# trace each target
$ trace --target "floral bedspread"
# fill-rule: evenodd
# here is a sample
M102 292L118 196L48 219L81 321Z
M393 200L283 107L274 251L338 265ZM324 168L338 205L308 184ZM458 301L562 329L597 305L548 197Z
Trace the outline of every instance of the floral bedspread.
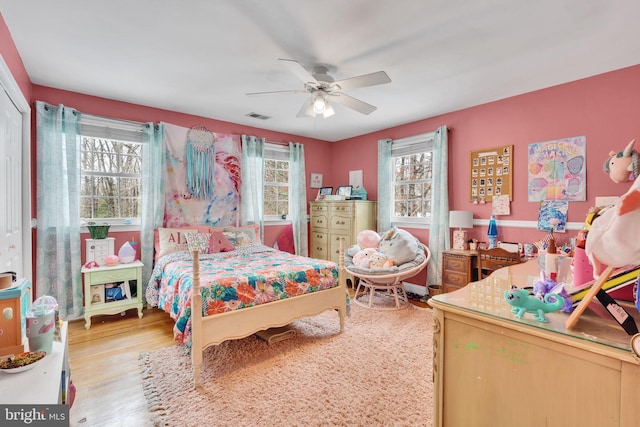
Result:
M203 299L202 316L213 315L282 299L289 298L338 286L338 266L334 262L303 257L279 251L257 243L251 243L230 252L200 255L200 291ZM174 340L184 344L191 344L191 325L192 255L186 252L178 252L164 256L156 263L146 291L147 304L157 306L170 314L176 321L174 328Z

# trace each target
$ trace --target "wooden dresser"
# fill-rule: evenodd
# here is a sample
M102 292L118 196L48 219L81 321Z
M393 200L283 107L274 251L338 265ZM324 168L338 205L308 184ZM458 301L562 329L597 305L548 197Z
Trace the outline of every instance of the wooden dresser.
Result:
M345 237L345 250L356 243L357 232L367 229L376 230L376 211L377 203L373 201L321 201L317 202L310 202L310 256L314 258L325 259L338 262L340 237Z
M465 286L469 283L477 280L477 252L469 250L452 250L443 251L442 284L444 293L455 291Z
M433 363L433 426L517 426L521 427L562 426L634 427L640 425L640 359L632 353L630 338L596 300L581 316L573 329L567 330L565 324L569 315L563 312L546 313L547 322L538 322L530 312L519 319L504 299L504 293L514 285L520 288L529 286L540 277L537 259L497 270L485 279L470 284L457 291L435 296L427 301L434 308ZM618 301L639 324L640 314L630 302ZM566 269L566 275L559 276L559 282L572 283L571 269Z

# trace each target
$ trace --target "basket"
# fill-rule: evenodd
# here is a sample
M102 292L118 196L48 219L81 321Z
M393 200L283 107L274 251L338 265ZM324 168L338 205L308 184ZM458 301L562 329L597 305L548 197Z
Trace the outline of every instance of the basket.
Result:
M103 239L107 238L108 233L110 226L111 225L104 224L102 225L87 225L87 227L90 233L92 239Z

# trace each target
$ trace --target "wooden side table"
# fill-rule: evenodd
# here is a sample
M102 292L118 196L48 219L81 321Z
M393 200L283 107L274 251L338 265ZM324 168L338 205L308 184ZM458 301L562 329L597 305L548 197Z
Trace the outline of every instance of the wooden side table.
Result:
M143 316L142 310L143 306L142 299L142 271L143 263L140 261L135 261L131 263L100 267L89 268L83 267L81 271L84 276L85 324L85 328L89 329L91 325L91 317L96 315L103 314L111 315L120 313L132 308L137 308L139 319ZM136 291L136 295L121 300L105 302L104 295L100 298L94 298L99 295L91 288L96 286L111 283L117 284L134 281L137 283L135 287Z
M443 251L442 286L444 294L445 293L457 290L465 286L469 283L478 280L477 275L477 251L473 250L452 250Z

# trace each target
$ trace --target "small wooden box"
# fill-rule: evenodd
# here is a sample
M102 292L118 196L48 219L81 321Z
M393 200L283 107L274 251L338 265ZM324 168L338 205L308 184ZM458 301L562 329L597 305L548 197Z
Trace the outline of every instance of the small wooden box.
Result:
M26 313L31 308L32 294L32 286L31 282L25 279L21 279L13 286L6 289L0 290L0 356L20 353L24 351L24 345L26 341Z

